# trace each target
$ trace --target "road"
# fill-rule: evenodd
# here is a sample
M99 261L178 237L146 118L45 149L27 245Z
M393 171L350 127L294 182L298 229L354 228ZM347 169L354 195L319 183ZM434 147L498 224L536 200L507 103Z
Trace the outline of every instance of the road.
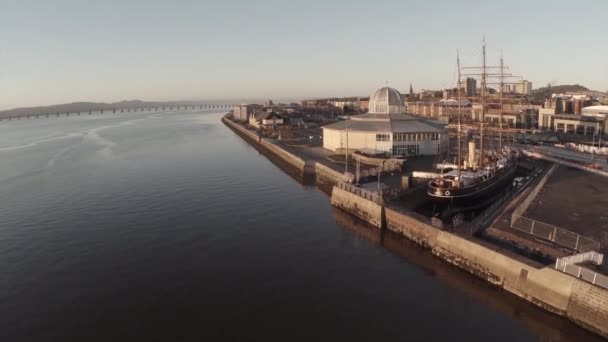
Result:
M584 163L596 163L601 165L604 169L608 169L608 163L606 157L607 156L593 155L589 153L575 151L557 147L553 146L536 146L532 147L523 145L521 147L533 152L541 153L550 157L566 159L573 161Z

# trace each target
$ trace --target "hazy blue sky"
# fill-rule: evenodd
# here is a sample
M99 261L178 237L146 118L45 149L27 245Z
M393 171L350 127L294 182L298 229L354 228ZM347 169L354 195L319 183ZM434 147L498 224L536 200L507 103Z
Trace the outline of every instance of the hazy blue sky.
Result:
M412 81L415 89L448 87L455 83L455 50L460 47L463 64L477 64L480 59L480 39L487 36L489 60L497 62L500 48L513 72L533 81L535 88L553 80L559 83L579 83L598 90L608 90L607 0L551 1L503 1L500 7L496 1L377 1L315 1L252 1L130 1L0 0L0 108L79 101L117 101L125 99L160 100L195 99L228 99L368 95L386 82L405 93Z

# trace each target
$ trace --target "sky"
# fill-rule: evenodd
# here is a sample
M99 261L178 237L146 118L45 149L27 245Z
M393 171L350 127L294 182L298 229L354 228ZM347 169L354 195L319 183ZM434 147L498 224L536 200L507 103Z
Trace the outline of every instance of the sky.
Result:
M515 0L503 1L407 1L260 0L132 1L0 0L0 109L83 101L108 102L137 99L151 101L179 100L308 98L332 96L367 96L385 84L407 93L411 81L415 90L453 87L456 83L456 49L460 50L462 65L479 65L481 60L481 39L487 39L488 64L497 64L501 50L513 74L532 81L535 88L551 83L560 84L579 83L595 90L608 91L608 52L606 20L608 1Z

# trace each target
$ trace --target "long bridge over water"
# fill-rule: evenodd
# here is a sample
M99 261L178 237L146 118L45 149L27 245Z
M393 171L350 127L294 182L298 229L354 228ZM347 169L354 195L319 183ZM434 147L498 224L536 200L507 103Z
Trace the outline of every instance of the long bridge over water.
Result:
M194 105L190 104L186 105L174 104L172 105L157 105L133 107L122 107L99 109L92 109L81 111L59 111L53 112L33 113L4 116L0 116L0 121L7 120L14 120L38 118L46 118L75 115L91 115L95 114L99 115L108 114L115 114L135 112L146 112L169 111L178 110L176 111L195 110L228 109L230 109L235 105L231 104L202 104Z

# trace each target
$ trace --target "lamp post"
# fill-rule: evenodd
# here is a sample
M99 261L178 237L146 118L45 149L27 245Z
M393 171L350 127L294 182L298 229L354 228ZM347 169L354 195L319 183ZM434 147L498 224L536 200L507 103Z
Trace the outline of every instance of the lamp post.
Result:
M346 114L348 109L346 105L344 106L343 107L343 113L346 117L346 125L345 123L346 129L346 144L345 163L345 178L347 177L348 169L348 123L349 119L347 114Z
M381 173L383 169L383 166L385 162L385 160L382 160L381 165L380 164L378 172L378 176L377 189L379 193L380 191L380 189Z

